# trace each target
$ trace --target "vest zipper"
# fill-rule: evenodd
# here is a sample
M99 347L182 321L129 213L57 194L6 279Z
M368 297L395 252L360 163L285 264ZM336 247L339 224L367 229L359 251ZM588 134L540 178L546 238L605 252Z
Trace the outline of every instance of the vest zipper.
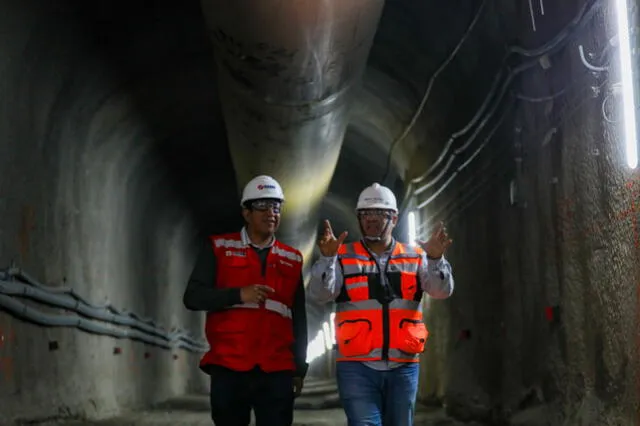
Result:
M382 306L383 337L382 360L388 361L389 355L389 306L387 301Z
M392 252L389 257L385 266L384 272L380 271L380 267L376 260L376 263L381 275L384 273L387 285L383 286L383 290L385 291L385 300L382 305L383 340L382 355L382 360L388 361L389 357L390 335L390 320L389 303L393 298L390 292L391 290L388 278L388 270L392 257Z
M369 254L371 260L375 262L380 278L379 284L385 293L385 300L381 302L382 308L383 343L382 350L381 359L387 362L389 357L390 335L390 323L389 304L390 300L393 300L393 295L389 293L391 290L389 286L390 285L387 274L390 263L393 256L393 252L395 249L395 240L391 248L391 252L386 264L384 271L380 268L380 264L372 254L368 247L363 242L362 245ZM387 285L382 285L382 275L384 274L387 281Z

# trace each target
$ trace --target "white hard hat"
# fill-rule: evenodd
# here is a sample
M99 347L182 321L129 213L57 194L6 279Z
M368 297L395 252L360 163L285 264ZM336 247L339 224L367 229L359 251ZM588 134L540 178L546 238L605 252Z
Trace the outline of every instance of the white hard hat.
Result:
M397 213L397 206L396 197L390 189L377 183L373 183L372 185L364 189L361 193L358 200L356 210L364 209L383 209L392 210Z
M241 201L242 206L247 200L267 199L276 199L281 201L285 200L283 191L280 185L276 180L269 176L264 175L260 175L248 182L244 188Z

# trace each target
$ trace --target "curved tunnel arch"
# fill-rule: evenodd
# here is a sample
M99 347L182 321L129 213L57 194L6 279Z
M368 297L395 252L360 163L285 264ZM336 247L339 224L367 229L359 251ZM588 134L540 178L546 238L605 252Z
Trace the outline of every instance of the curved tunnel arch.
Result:
M229 103L220 105L221 92L227 90L240 110L244 101L219 71L220 49L212 42L200 2L86 2L69 0L55 5L33 1L3 0L0 70L0 160L4 176L0 181L0 268L14 261L44 282L57 286L72 285L76 291L96 303L106 300L168 325L201 330L203 319L182 309L181 298L202 235L236 229L242 224L238 203L239 186L258 170L278 176L291 196L282 236L304 251L309 262L315 258L313 248L321 218L331 218L335 230L347 229L354 238L358 233L352 210L359 190L383 177L392 141L400 135L417 110L431 75L460 39L481 2L451 1L445 7L435 1L386 0L359 85L350 87L350 116L341 116L330 144L296 147L290 134L278 132L297 167L285 170L268 154L264 162L242 156L256 153L249 140L262 128L252 125L251 137L242 134L242 121L251 115L234 116ZM540 379L525 367L516 366L505 354L534 363L542 350L523 337L496 338L502 323L511 321L541 342L548 337L536 322L548 295L533 292L554 273L551 267L526 262L562 249L575 256L558 267L576 275L576 261L593 270L602 269L600 250L592 253L585 242L562 247L541 244L536 222L545 223L545 232L557 225L541 213L509 204L504 181L495 181L467 217L452 224L457 242L451 253L461 285L459 298L434 304L430 319L435 337L431 352L425 355L427 386L421 392L428 398L442 399L447 392L498 399L509 390L520 391ZM1 313L0 336L10 328L20 342L18 349L0 345L0 356L15 359L12 378L0 371L0 398L17 418L47 417L59 407L96 416L111 415L129 404L151 403L202 385L196 356L177 352L175 357L141 344L88 335L68 329L40 329ZM393 149L388 183L401 201L409 178L421 175L434 161L449 135L466 124L486 95L508 40L538 47L556 33L577 13L578 1L548 6L545 24L530 32L528 11L509 1L487 2L476 30L438 80L418 121L406 139ZM519 105L494 138L504 152L496 161L508 177L520 176L519 185L542 200L553 199L544 179L560 181L558 188L575 193L575 188L561 182L576 176L597 186L588 171L597 168L579 141L587 139L614 159L614 144L598 145L596 120L583 119L557 132L566 146L552 139L550 153L526 155L528 182L515 169L510 148L515 137L512 127L546 127L563 102L545 105L545 113ZM570 51L551 57L551 69L537 69L537 76L523 75L518 83L548 93L550 75L577 76ZM567 308L597 316L608 309L581 305L580 292L595 291L570 275L561 290L576 297ZM619 282L633 276L634 264L629 263L597 276L602 283ZM455 335L467 326L484 335L461 352ZM314 335L329 308L309 303L310 336ZM566 341L577 347L598 348L595 336L576 334ZM51 369L38 358L47 342L59 342L59 352L50 352ZM575 377L594 376L569 361L554 359ZM278 121L288 107L276 107L270 99L271 119ZM432 215L451 200L448 194L426 210ZM608 320L602 320L613 339L621 338ZM406 239L406 220L395 231L400 239ZM510 372L509 379L487 376L497 370ZM582 203L589 205L595 193L583 192ZM475 166L467 171L470 180L483 171ZM582 159L579 166L568 165L567 157ZM627 306L623 312L627 322L635 309ZM610 164L598 168L618 177ZM616 257L628 262L632 248ZM31 401L48 401L42 408L33 408ZM115 356L114 345L122 346L124 356ZM335 150L323 159L322 151L330 145ZM583 115L596 117L595 106ZM254 99L250 105L258 110L263 106ZM538 266L548 275L533 274ZM230 137L243 143L227 145ZM566 391L576 401L583 396ZM321 140L323 132L308 133ZM502 293L507 285L512 299ZM47 391L61 389L52 397Z
M16 123L30 123L33 145L22 145L22 152L11 173L17 177L36 163L54 191L37 190L14 197L36 205L35 229L25 231L28 249L18 260L20 265L51 284L73 283L75 290L94 301L107 300L172 325L201 327L201 318L185 313L179 302L185 281L194 260L197 234L228 230L239 224L238 186L233 173L231 154L226 146L227 132L219 102L215 51L206 33L204 20L195 2L169 14L170 3L157 2L155 9L129 8L127 15L120 15L117 2L94 13L82 2L69 2L54 21L47 17L52 10L30 4L39 14L38 20L22 26L29 43L19 56L31 63L25 72L6 67L5 81L11 81L23 108L14 110ZM352 115L352 129L347 132L342 159L335 158L346 177L334 180L335 199L330 195L319 207L321 216L336 217L335 221L357 235L352 219L353 205L359 191L383 174L389 143L402 129L415 109L405 83L395 83L378 70L366 72ZM73 343L81 370L70 373L71 384L90 372L97 362L106 362L109 343L63 330L54 330L50 338ZM177 380L177 367L165 367L175 372L159 387L137 384L143 400L154 400L189 381L189 375ZM88 383L80 390L101 400L100 412L108 411L126 403L117 397L104 397L115 389L115 381L111 387L100 388ZM405 160L394 160L393 180L401 180L408 167ZM327 310L312 306L309 313L312 331ZM79 409L79 403L73 395L60 395L59 404ZM17 248L3 239L3 260L13 259ZM363 173L346 178L356 162L363 167ZM12 327L25 334L29 327L12 321ZM395 154L401 159L411 157L404 146ZM127 373L121 370L111 380L125 381ZM44 371L36 373L46 382L55 378ZM306 229L317 229L318 220L311 217ZM22 227L15 220L7 222L7 229ZM5 180L2 193L12 193ZM15 218L16 210L10 207L8 215ZM94 349L83 352L79 349L88 345ZM165 364L156 360L156 371ZM4 131L17 131L15 127L7 126ZM136 351L133 343L124 350ZM31 11L20 15L28 20ZM415 147L416 140L404 145ZM309 236L314 244L315 232Z

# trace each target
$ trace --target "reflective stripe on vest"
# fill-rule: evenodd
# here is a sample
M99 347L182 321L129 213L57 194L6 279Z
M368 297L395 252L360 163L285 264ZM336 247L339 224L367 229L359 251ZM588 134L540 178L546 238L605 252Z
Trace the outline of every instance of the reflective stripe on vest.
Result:
M205 332L211 349L201 358L200 365L207 372L210 365L219 365L235 371L249 371L257 366L265 372L286 371L293 371L295 367L294 355L291 348L291 343L294 339L292 319L292 309L302 270L302 256L299 251L276 240L271 247L267 256L265 269L259 255L243 238L241 232L209 236L217 261L217 272L214 285L218 288L240 288L255 284L262 284L275 288L275 293L263 303L257 304L238 303L225 309L207 313Z
M264 309L277 313L286 318L292 319L292 311L284 304L280 302L270 299L266 299L264 305ZM262 306L255 303L242 303L240 304L234 304L227 309L233 308L237 308L258 309Z
M396 242L384 271L387 276L392 293L386 293L380 284L378 264L362 243L358 242L341 246L339 257L344 277L342 294L338 297L335 317L336 339L338 343L338 361L367 361L387 359L391 361L406 362L417 362L426 342L428 332L422 320L421 303L422 291L418 283L417 274L422 257L422 249L409 247Z

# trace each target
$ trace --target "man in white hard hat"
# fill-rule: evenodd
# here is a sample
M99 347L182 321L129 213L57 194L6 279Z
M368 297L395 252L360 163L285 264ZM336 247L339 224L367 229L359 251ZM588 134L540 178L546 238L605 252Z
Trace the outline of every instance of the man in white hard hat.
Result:
M242 213L246 224L240 232L209 236L196 262L182 300L187 309L207 312L205 332L211 349L201 359L200 368L211 377L211 415L216 426L248 426L252 408L259 426L290 426L293 421L294 398L300 394L306 373L307 331L304 288L302 278L303 257L299 251L276 240L275 235L280 223L280 211L285 198L279 182L268 176L257 176L245 186L241 199Z
M428 332L422 318L421 301L424 292L437 299L447 298L453 293L454 283L450 265L443 256L452 242L441 223L427 242L421 242L415 247L398 242L391 235L399 219L396 198L390 189L375 183L360 193L356 210L362 235L361 241L343 244L348 233L344 232L336 239L329 222L325 221L325 232L318 244L322 256L313 266L308 290L311 298L321 302L335 301L336 305L335 330L337 345L337 378L340 397L350 425L412 426L419 373L419 356L424 350Z

